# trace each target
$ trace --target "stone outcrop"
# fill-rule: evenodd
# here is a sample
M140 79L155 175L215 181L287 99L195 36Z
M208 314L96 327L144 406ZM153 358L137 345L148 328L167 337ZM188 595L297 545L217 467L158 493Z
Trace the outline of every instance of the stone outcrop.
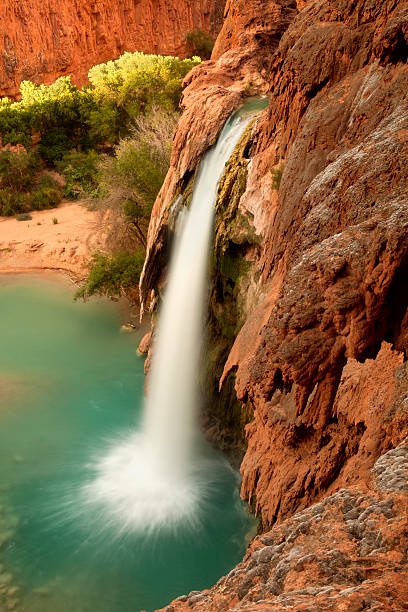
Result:
M251 542L244 560L225 577L221 578L212 589L181 596L164 608L162 612L180 612L190 610L206 612L243 611L310 611L317 612L370 610L380 612L401 612L407 609L408 593L407 568L408 522L406 514L408 499L408 443L405 441L379 459L371 472L369 489L354 487L340 490L323 500L294 515L269 531L257 537Z
M18 93L20 81L25 80L48 84L60 76L71 74L75 83L79 85L86 83L89 68L96 64L108 61L127 51L139 51L184 57L192 53L185 38L188 32L199 28L210 33L215 37L221 27L225 0L172 0L168 2L161 0L63 0L59 2L52 0L2 0L0 7L0 95L14 96Z
M396 467L406 461L406 442L398 447L407 436L408 262L408 1L389 0L292 1L288 0L228 0L225 20L211 59L188 74L183 100L184 112L175 137L171 168L154 209L149 231L148 255L141 284L143 303L155 309L164 279L175 210L187 203L199 157L216 139L227 116L250 94L269 94L270 106L260 114L222 178L217 208L210 321L218 361L211 366L216 388L228 397L236 390L238 405L227 399L220 417L227 429L246 424L247 448L242 464L242 496L250 502L260 518L263 532L276 525L264 540L264 534L253 542L243 563L210 591L177 600L167 610L197 609L208 610L327 610L403 610L407 600L406 585L407 572L403 541L406 472ZM383 475L381 487L372 477L394 456L396 476ZM207 424L219 444L228 437L210 418ZM396 489L385 490L387 477L399 482ZM254 562L258 553L267 563ZM240 308L231 309L232 296ZM305 520L308 528L296 530ZM389 525L390 540L384 540Z
M256 183L280 164L284 164L277 203L267 213L259 265L265 298L249 316L229 356L223 375L234 370L238 397L254 407L255 420L248 427L249 447L242 467L244 497L255 498L265 524L272 524L331 489L361 479L382 451L399 442L407 433L407 414L401 403L404 391L408 296L404 279L407 263L407 188L408 129L406 44L408 9L407 2L339 2L309 2L283 36L271 68L271 105L260 120L253 138L254 167L259 158ZM341 395L348 392L347 408Z
M236 47L229 49L219 57L220 47L218 40L214 48L212 59L194 68L187 76L181 105L184 111L175 134L170 169L152 212L148 235L148 251L141 281L141 298L144 305L149 299L149 291L157 286L165 275L165 264L168 255L167 232L169 221L168 209L170 204L180 195L187 191L196 167L203 153L215 142L224 123L233 110L241 104L243 97L268 91L268 63L280 37L286 29L296 13L296 3L290 0L270 1L248 0L243 15L248 15L248 19L243 22L245 37L239 39ZM229 21L228 16L232 7L230 2L226 7L226 20L219 37L228 38ZM263 18L253 23L251 17L261 6ZM272 49L265 45L263 35L265 29L270 37Z

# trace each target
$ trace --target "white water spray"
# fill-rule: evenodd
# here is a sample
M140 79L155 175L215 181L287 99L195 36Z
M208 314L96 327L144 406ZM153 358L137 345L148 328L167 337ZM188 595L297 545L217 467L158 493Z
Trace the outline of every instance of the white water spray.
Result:
M174 527L180 520L193 522L197 516L198 505L205 495L205 488L210 485L206 467L194 451L197 409L199 402L197 383L203 337L203 318L207 305L208 278L208 256L218 185L226 164L254 113L237 112L227 121L216 145L206 153L200 165L189 211L176 240L170 268L168 283L160 313L142 431L115 442L106 456L94 465L95 479L84 488L86 503L98 503L122 529L141 529L150 532L160 527Z

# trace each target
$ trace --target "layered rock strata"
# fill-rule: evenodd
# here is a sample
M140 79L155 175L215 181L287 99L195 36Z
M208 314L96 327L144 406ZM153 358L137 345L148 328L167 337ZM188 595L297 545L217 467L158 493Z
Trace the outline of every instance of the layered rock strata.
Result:
M108 61L127 51L139 51L184 57L192 53L186 41L186 33L199 28L210 33L215 37L221 27L225 0L176 0L169 2L161 0L92 0L64 0L58 3L53 0L3 0L0 7L0 95L14 96L18 93L20 81L25 80L48 84L60 76L71 74L75 83L79 85L86 83L89 68L96 64Z

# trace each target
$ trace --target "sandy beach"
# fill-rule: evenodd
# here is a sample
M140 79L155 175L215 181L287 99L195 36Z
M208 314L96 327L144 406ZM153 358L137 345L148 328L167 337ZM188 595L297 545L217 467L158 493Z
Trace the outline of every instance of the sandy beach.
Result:
M91 253L104 248L105 234L101 231L98 212L87 209L83 203L64 202L58 208L30 213L33 220L17 222L16 218L0 217L0 273L17 273L47 270L57 270L64 271L78 279L84 278L87 262ZM54 223L53 219L57 219L58 223Z

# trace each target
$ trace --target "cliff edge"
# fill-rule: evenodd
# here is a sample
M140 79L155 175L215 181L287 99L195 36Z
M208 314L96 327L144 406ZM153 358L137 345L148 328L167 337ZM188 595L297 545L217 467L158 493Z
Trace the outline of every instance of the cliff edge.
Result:
M395 453L395 465L406 462L407 411L408 267L408 2L392 0L291 1L287 0L228 0L225 12L226 17L211 59L188 74L183 99L184 111L175 138L171 168L153 211L149 232L148 255L140 287L145 306L157 307L158 289L163 283L172 229L169 207L187 204L199 157L214 142L227 116L249 95L269 94L270 102L240 144L221 181L217 207L209 330L216 349L208 357L214 387L213 406L218 406L207 422L214 438L222 447L238 440L237 431L245 427L247 445L241 467L243 497L252 503L265 531L273 527L267 546L261 537L252 544L245 561L210 592L174 602L167 610L191 608L205 610L342 609L403 610L406 603L406 551L403 547L407 473L405 467L399 475L397 498L382 494L372 474ZM316 551L306 545L306 553L316 557L302 560L284 544L286 535L300 525L290 542L296 542L306 516L312 530L316 502L324 507L314 534ZM325 550L325 561L334 573L291 602L280 594L309 586L308 572L319 565L319 541ZM256 547L283 546L264 553L267 565L252 562ZM387 504L394 515L367 508ZM398 524L394 537L385 544L385 532ZM359 546L366 538L377 539L374 548ZM393 568L384 582L381 567ZM299 573L291 575L292 559ZM278 564L271 574L270 559Z

